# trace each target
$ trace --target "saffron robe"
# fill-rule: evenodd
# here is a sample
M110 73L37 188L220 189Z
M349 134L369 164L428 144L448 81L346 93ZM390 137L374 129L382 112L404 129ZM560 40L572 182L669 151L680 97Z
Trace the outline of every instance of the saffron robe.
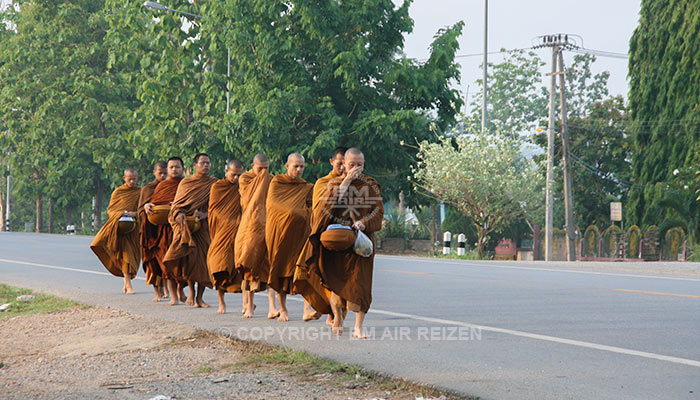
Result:
M125 211L136 212L138 208L138 202L141 188L137 186L129 187L125 184L113 190L107 212L108 219L94 239L90 247L108 271L114 275L120 277L127 275L133 279L136 275L139 267L140 260L139 231L138 227L128 234L118 234L119 219L123 216Z
M141 190L138 206L138 218L140 233L141 252L143 269L146 275L146 283L149 285L162 286L162 273L160 265L156 259L154 249L157 243L158 226L154 225L149 222L144 208L145 204L150 203L155 190L160 181L154 180L144 186Z
M364 232L374 244L374 232L381 230L384 211L381 196L381 187L376 180L364 174L352 181L346 193L341 197L338 189L343 180L343 176L332 179L323 193L313 213L314 222L305 255L305 263L311 271L319 274L324 287L340 296L346 303L349 310L367 312L371 304L372 281L374 253L369 257L362 257L354 253L352 248L341 252L331 251L322 247L319 236L331 224L341 224L350 226L357 221L361 221L365 226ZM320 312L324 312L330 308L330 304L324 304L320 309L313 307ZM313 300L319 300L311 297L308 301L314 306Z
M210 278L217 290L224 290L228 292L241 292L241 285L242 277L235 267L234 243L239 226L242 212L240 203L239 182L232 183L225 179L221 179L211 186L208 213L208 219L211 242L207 255L207 262Z
M251 170L241 175L239 179L239 185L242 213L241 220L235 241L235 252L236 268L243 276L243 290L261 291L266 289L269 272L269 263L265 241L266 203L267 192L273 176L266 170L257 175Z
M301 178L292 178L286 174L274 176L269 187L266 204L266 232L265 239L269 260L270 269L267 282L274 289L279 292L292 293L292 280L295 274L296 264L302 249L310 233L310 219L313 194L313 185Z
M176 263L174 268L167 268L163 261L172 241L173 233L172 228L169 223L157 226L157 235L155 240L156 244L152 250L160 268L163 279L176 279L180 281L187 281L182 277L184 274L184 261L180 263ZM167 179L159 183L155 189L151 201L154 205L171 205L175 197L179 184L183 178L176 178L172 179Z
M183 274L185 279L194 281L212 289L212 283L209 277L206 258L210 241L207 219L200 220L201 228L193 234L186 223L178 224L175 219L179 212L191 217L196 210L207 211L211 186L218 180L210 176L194 176L183 179L178 186L177 190L168 219L173 231L173 239L163 261L167 268L176 268L181 260L185 262Z

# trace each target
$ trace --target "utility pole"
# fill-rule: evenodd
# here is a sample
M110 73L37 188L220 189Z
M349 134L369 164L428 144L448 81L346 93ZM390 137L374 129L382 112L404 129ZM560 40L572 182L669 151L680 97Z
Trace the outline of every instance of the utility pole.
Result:
M488 90L487 77L487 71L488 67L487 62L488 47L487 43L488 33L488 0L484 0L485 11L484 12L484 39L483 62L483 79L482 112L482 116L481 127L482 133L486 132L487 122L487 94Z
M566 49L579 47L574 43L569 42L569 35L565 34L541 36L542 43L534 48L545 47L552 47L552 72L547 74L550 78L550 92L547 158L546 185L546 212L545 261L551 261L553 257L553 179L554 144L555 136L554 130L555 120L555 97L556 75L560 75L560 95L562 123L562 156L564 171L564 183L566 218L566 237L567 259L572 262L576 259L575 236L575 224L573 218L573 199L571 193L571 172L569 158L569 144L566 120L565 85L565 74L562 51ZM557 72L557 62L560 66Z
M5 231L8 232L10 231L10 184L11 178L10 174L11 172L10 167L8 162L7 171L7 184L6 201L6 205L5 212L6 210L5 223Z
M570 148L567 123L566 92L566 87L565 76L567 72L564 67L563 53L560 51L558 55L559 60L560 80L560 106L562 130L561 132L562 146L562 157L563 177L564 191L565 213L567 261L576 261L576 256L575 232L576 224L573 213L572 179L571 170L569 148Z
M547 134L547 157L546 180L546 204L545 227L545 261L553 261L553 185L554 175L553 171L554 149L554 141L555 95L557 56L560 47L553 45L552 62L552 71L550 75L549 119Z

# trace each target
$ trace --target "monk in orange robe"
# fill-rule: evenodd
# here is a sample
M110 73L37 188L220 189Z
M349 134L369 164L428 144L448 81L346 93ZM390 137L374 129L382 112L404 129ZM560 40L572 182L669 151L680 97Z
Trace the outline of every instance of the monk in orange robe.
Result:
M339 335L343 333L343 309L345 308L356 313L355 325L353 333L354 338L367 338L362 328L365 315L371 304L372 281L374 253L368 257L363 257L355 253L351 247L344 251L334 251L324 248L320 240L321 234L332 224L340 224L350 226L356 230L364 232L374 244L374 233L382 229L383 209L380 185L376 180L362 173L364 169L364 155L358 148L349 148L344 157L345 174L332 180L325 191L321 195L319 202L313 213L314 223L309 241L310 245L306 250L306 263L310 269L317 271L321 278L323 285L331 291L330 304L334 317L332 330Z
M163 298L168 298L168 293L167 288L163 283L161 268L155 257L153 250L156 243L158 231L158 226L151 224L148 220L144 206L150 203L154 192L157 185L167 177L167 164L161 160L155 163L153 168L154 180L143 186L140 193L138 212L138 219L140 230L143 269L146 275L146 284L153 286L154 292L153 302L159 302Z
M173 239L164 259L165 268L174 268L184 259L185 263L184 276L188 281L190 288L190 295L185 303L200 308L209 308L202 298L206 286L212 288L212 283L209 277L206 257L210 241L207 219L209 198L211 186L218 180L208 175L211 163L208 155L201 153L196 155L194 159L195 175L184 179L179 184L168 219L173 231ZM193 216L200 221L200 229L192 233L185 219L189 216ZM195 299L194 283L197 282L197 293Z
M253 302L254 292L266 290L269 271L269 263L265 241L266 201L269 185L273 176L268 172L269 166L269 160L266 155L260 153L255 156L252 165L252 170L245 173L239 178L239 187L242 212L241 220L235 241L235 253L236 267L239 273L243 275L242 289L243 293L243 318L252 318L255 306ZM274 296L273 292L268 292L268 299L270 303L268 318L277 318L280 312L273 308L274 304Z
M140 262L139 230L136 225L132 231L125 233L118 233L119 219L123 217L132 217L135 221L137 217L138 202L140 194L140 188L137 184L138 174L134 168L127 168L124 172L124 185L115 189L111 196L107 212L108 220L100 230L94 239L90 247L108 271L116 276L124 278L123 294L135 294L130 281L136 276Z
M183 287L187 285L187 280L184 276L184 261L175 264L175 268L167 268L163 261L166 253L169 248L172 241L173 233L172 228L169 223L157 226L157 233L155 236L154 244L151 250L159 266L164 281L170 289L172 296L168 306L177 305L179 301L185 302L187 299L183 291ZM152 196L151 202L144 205L145 212L149 215L153 213L152 208L155 205L166 205L171 206L176 194L179 183L183 180L184 166L183 160L179 157L171 157L167 162L167 174L168 178L158 184Z
M231 160L226 167L225 178L214 183L211 188L208 213L209 229L211 237L211 242L207 256L207 262L210 278L217 292L219 303L217 314L225 314L226 308L224 297L226 292L241 292L242 277L235 268L234 243L241 217L241 211L239 187L239 178L243 172L243 164L238 160Z
M270 267L267 284L277 292L280 304L278 321L283 322L290 320L286 306L286 295L293 292L292 280L295 272L297 260L310 232L310 220L313 191L313 185L300 177L306 167L304 157L298 153L291 153L286 163L287 173L275 176L271 181L268 192L266 206L266 229L265 241L267 248Z
M322 315L319 313L328 313L328 318L326 324L331 326L333 321L333 316L329 304L330 292L322 286L321 278L315 270L310 270L305 262L306 248L311 245L307 239L305 246L298 258L293 282L295 291L304 297L304 305L303 320L306 321L318 319ZM331 180L340 176L344 173L344 155L347 150L347 147L337 147L333 152L329 162L332 167L331 172L325 176L318 179L313 187L312 210L316 207L322 194L326 189ZM312 213L311 226L315 226ZM311 303L306 299L311 299L313 303L313 309ZM315 307L319 312L314 311Z

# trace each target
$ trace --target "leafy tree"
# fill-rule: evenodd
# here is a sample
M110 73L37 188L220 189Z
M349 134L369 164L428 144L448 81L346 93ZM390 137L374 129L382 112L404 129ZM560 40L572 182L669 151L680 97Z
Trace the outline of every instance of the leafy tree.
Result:
M444 140L438 143L421 142L418 157L419 161L413 172L417 185L436 197L452 205L471 220L477 232L477 248L480 258L484 253L484 246L492 233L503 229L515 220L524 218L526 208L532 209L541 202L542 178L535 163L531 159L523 158L518 141L481 133Z
M228 0L206 4L198 10L204 15L203 29L223 37L232 54L232 109L218 135L227 148L237 154L250 156L257 151L266 151L274 164L283 164L289 152L298 151L308 156L307 176L315 177L327 172L327 160L333 148L339 145L359 147L365 151L368 173L378 178L387 196L395 196L403 190L409 205L415 202L407 178L415 149L400 146L401 141L411 142L433 140L453 122L455 114L462 104L459 93L450 86L459 80L459 70L454 58L463 23L439 30L433 42L429 59L424 64L402 56L404 35L411 32L413 23L408 13L411 0L396 8L391 0L332 2L289 1L283 2Z
M656 186L672 179L674 170L690 167L699 168L694 162L693 152L698 142L698 115L700 84L697 62L700 51L700 26L697 22L700 17L700 0L662 2L643 0L641 4L639 25L635 30L630 41L629 78L630 85L629 102L631 124L630 128L634 151L632 160L634 181L641 186L631 190L627 219L640 225L656 223L666 215L659 215L659 204L664 197L656 194Z

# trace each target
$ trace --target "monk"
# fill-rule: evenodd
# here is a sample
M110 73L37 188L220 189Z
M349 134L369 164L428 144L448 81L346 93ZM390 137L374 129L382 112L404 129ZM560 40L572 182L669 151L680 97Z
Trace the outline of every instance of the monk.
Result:
M300 153L291 153L286 163L287 173L278 175L273 178L269 187L266 206L266 222L265 241L267 248L270 267L267 284L277 292L280 306L278 321L283 322L290 321L286 305L286 295L293 292L292 281L296 267L296 262L310 232L310 219L313 193L313 185L301 177L305 168L305 159Z
M158 264L161 272L163 281L166 281L172 295L168 306L178 305L178 300L184 302L187 300L183 290L183 286L187 285L187 280L183 274L184 268L177 268L182 266L185 262L177 263L175 268L167 268L163 261L166 253L169 248L172 241L173 233L172 228L169 223L158 226L155 243L151 249ZM184 168L184 161L179 157L170 157L167 162L167 179L159 183L155 189L150 202L143 206L145 211L149 215L153 213L152 208L155 205L172 205L178 187L183 178Z
M184 266L183 277L187 279L190 289L190 294L186 302L189 305L193 305L198 308L209 308L202 298L206 287L212 288L212 283L209 277L206 257L210 242L209 230L207 221L209 197L211 186L218 180L208 175L211 164L208 154L200 153L195 156L194 161L195 174L191 177L183 179L178 186L177 190L168 219L173 231L173 239L164 259L165 268L176 268L184 260ZM195 232L191 232L186 220L187 216L193 216L200 221L200 229ZM196 299L194 288L197 282L197 290Z
M125 184L115 189L111 196L107 212L108 220L100 230L94 239L90 247L108 271L116 276L124 278L123 294L135 294L130 281L136 276L140 263L139 228L134 228L131 232L122 234L118 232L119 222L120 217L132 217L135 221L137 217L138 202L140 194L140 188L137 184L138 174L134 168L126 168L123 177Z
M217 292L219 303L217 314L225 314L226 308L224 297L226 292L241 292L242 277L235 268L234 243L241 217L241 209L239 187L239 178L243 172L243 165L238 159L227 162L225 177L211 186L208 214L209 228L211 240L207 256L207 262L210 278Z
M269 160L265 154L260 153L254 156L251 170L243 174L239 179L240 198L242 210L241 220L235 241L235 262L238 272L243 275L242 289L243 295L243 318L252 318L255 306L253 302L254 293L265 290L269 273L269 263L265 241L266 201L267 194L272 175L268 172L269 166ZM268 300L271 305L268 314L268 318L276 318L280 315L274 307L274 296L273 292L268 292Z
M340 176L332 180L320 197L318 205L313 211L313 224L306 255L306 265L320 275L323 285L331 291L330 304L334 317L332 326L333 332L339 335L343 334L343 309L345 308L356 313L353 337L361 339L368 338L362 328L365 315L371 304L371 295L374 253L369 257L363 257L354 253L352 247L344 251L331 251L322 246L320 236L330 224L340 224L350 226L355 230L364 232L374 244L374 233L382 228L383 210L380 185L376 180L362 173L364 169L364 155L358 148L349 148L344 155L345 172Z
M157 185L167 177L167 165L164 161L159 161L154 164L153 169L154 180L143 186L140 193L138 212L138 219L140 230L142 261L143 268L146 275L146 284L153 286L154 292L153 302L158 302L169 296L167 286L163 284L161 269L153 251L156 243L158 231L158 226L151 224L148 220L145 205L150 203L154 192Z
M307 298L312 299L315 307L323 312L328 314L327 325L332 326L333 319L333 315L329 307L329 300L330 292L322 286L320 277L315 271L309 270L305 262L306 247L310 245L307 239L307 242L297 261L297 268L295 272L294 283L295 291L304 297L304 304L303 321L314 320L320 318L321 314L313 309L311 304ZM314 185L313 190L312 209L316 207L322 194L325 190L331 180L340 176L344 173L344 155L347 150L347 147L337 147L333 152L329 162L332 168L331 172L325 176L318 179ZM312 213L311 226L315 225Z

